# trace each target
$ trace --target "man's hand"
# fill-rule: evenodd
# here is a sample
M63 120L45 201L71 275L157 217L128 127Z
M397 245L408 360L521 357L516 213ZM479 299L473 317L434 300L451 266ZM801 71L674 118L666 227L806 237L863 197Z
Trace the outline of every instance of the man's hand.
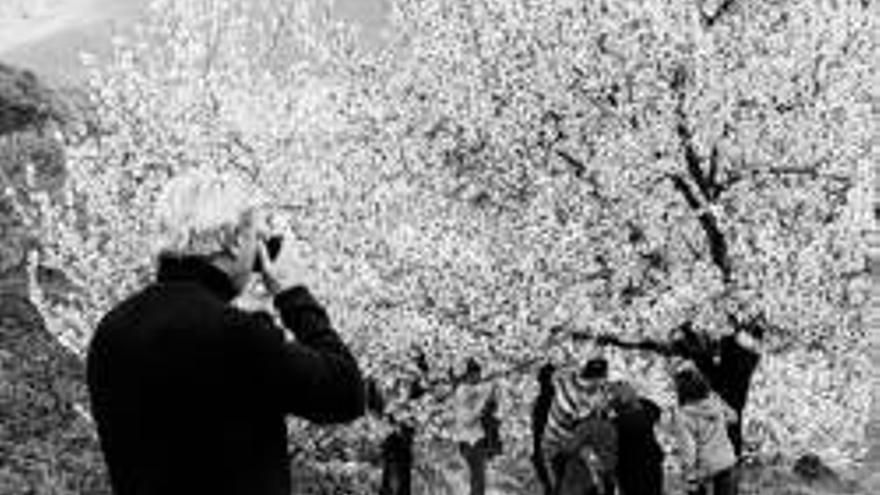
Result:
M258 255L263 268L262 273L263 279L269 292L274 295L298 285L303 285L305 281L305 269L302 254L303 250L300 242L288 230L282 236L281 248L277 256L273 261L269 256L266 245L262 240L258 244Z

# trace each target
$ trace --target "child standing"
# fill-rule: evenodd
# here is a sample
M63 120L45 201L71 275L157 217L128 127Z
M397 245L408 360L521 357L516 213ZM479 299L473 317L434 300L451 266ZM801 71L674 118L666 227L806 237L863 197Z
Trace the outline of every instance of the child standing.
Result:
M737 420L736 413L713 392L700 372L696 368L688 367L674 373L673 377L679 405L673 422L683 462L683 470L691 495L736 495L737 485L735 473L736 457L732 443L727 432L727 425Z

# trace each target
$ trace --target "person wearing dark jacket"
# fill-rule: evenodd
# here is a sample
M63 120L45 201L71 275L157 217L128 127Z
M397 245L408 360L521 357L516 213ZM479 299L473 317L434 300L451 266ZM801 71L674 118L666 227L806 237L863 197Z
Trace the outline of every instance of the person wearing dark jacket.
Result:
M530 458L543 491L544 495L549 495L551 490L549 476L546 463L541 449L544 432L555 393L553 378L555 371L555 366L551 363L546 363L540 369L538 375L539 393L534 402L531 414L532 446L532 453Z
M573 453L591 451L598 457L604 474L613 475L616 464L617 452L616 432L609 418L610 384L608 377L608 360L601 356L592 356L581 368L559 373L554 379L554 394L542 435L541 454L546 464L552 493L557 493L562 485L562 476ZM613 479L604 478L602 485L613 486Z
M665 342L652 340L624 341L613 335L601 335L597 340L600 345L614 345L621 348L646 350L670 357L674 356L686 359L692 362L708 381L711 387L736 413L736 420L726 426L738 459L742 451L742 415L747 403L749 387L760 360L765 323L756 318L743 323L731 320L734 332L712 341L704 334L697 333L689 321L673 329L670 340Z
M289 495L292 491L285 416L290 413L320 424L348 422L362 415L364 408L364 386L358 364L331 325L327 313L304 285L294 238L286 234L276 260L271 259L259 238L261 221L256 196L234 177L191 173L171 180L157 203L161 239L156 280L109 311L100 321L87 349L87 383L93 412L114 495L170 495L182 494L240 495ZM257 256L262 266L262 275L285 328L277 326L267 312L247 312L229 304L249 283Z
M617 430L618 442L617 478L620 495L662 495L664 488L664 478L663 467L664 453L656 437L655 428L662 414L659 406L650 399L639 396L632 386L625 382L613 382L612 387L611 407L615 412L614 423Z

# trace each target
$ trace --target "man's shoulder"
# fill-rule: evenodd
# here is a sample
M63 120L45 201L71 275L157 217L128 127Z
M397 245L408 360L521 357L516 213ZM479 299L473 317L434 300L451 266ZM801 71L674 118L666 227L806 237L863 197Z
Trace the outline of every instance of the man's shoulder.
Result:
M111 307L97 323L95 334L114 333L117 329L148 328L160 320L167 321L176 317L185 318L198 318L204 321L204 317L213 314L220 315L224 310L225 303L214 300L204 291L192 284L169 284L153 282L134 292Z
M196 295L199 292L194 288L188 287L189 284L169 284L156 282L152 282L138 289L122 299L111 307L105 315L105 318L111 318L126 314L139 309L157 304L166 304L171 300L176 300L181 296L187 297L188 294Z
M132 293L110 307L104 314L98 323L98 329L116 326L123 320L130 318L133 313L135 313L149 301L153 296L153 283Z

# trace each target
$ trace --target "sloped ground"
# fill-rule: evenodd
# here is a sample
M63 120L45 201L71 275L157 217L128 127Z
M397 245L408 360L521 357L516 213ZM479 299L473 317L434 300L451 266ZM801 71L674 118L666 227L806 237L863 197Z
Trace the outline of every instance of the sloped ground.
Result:
M32 306L19 296L0 295L0 493L12 495L31 493L76 494L107 494L96 436L88 421L75 410L74 405L85 400L83 367L76 357L71 355L50 336Z

